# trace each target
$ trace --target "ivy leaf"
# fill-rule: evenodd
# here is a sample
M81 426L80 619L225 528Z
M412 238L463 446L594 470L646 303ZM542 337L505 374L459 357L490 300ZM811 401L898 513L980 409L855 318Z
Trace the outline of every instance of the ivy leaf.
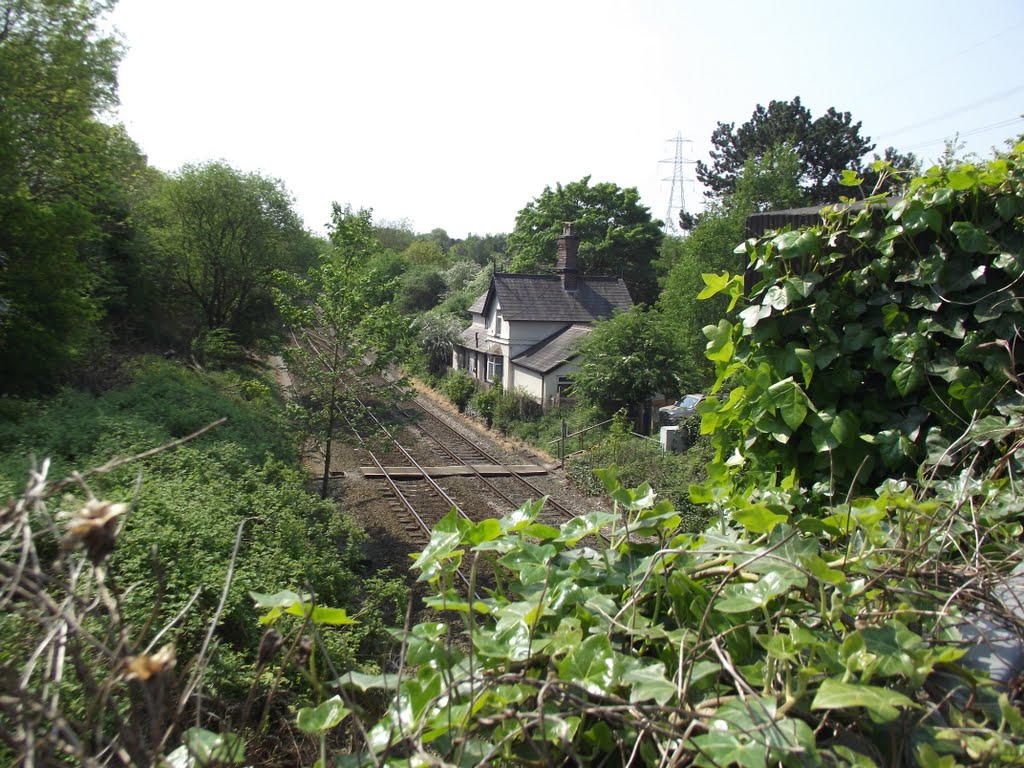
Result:
M575 649L568 654L558 665L558 674L564 680L575 682L590 692L599 695L607 695L619 683L620 671L608 637L601 635L592 635L586 639Z
M599 511L595 511L584 515L578 516L560 526L561 535L554 541L572 546L584 537L598 534L605 526L618 522L619 517L613 514ZM554 551L552 546L552 556Z
M516 510L502 518L499 522L503 532L511 532L520 530L534 521L539 514L543 507L546 497L536 500L532 500L526 502Z
M336 695L314 708L302 708L298 711L296 722L299 729L307 733L317 733L332 729L348 716L351 712L343 704L340 696Z
M706 356L709 360L717 362L730 362L734 353L734 346L732 338L733 325L723 318L717 326L710 325L703 328L703 333L709 340L706 351Z
M187 729L183 735L183 741L189 753L194 759L197 766L230 765L241 763L245 760L244 749L244 742L238 735L230 733L216 733L197 727Z
M864 707L875 722L888 722L900 716L897 708L916 708L915 703L905 695L896 691L876 686L853 683L845 683L831 677L823 681L811 705L811 710L828 709L844 709L854 707Z
M653 700L662 707L677 694L678 688L665 676L665 665L661 662L655 662L645 666L637 666L627 671L623 677L623 683L631 685L630 702L634 703L642 701Z
M722 589L723 598L714 603L717 610L724 613L741 613L765 608L772 599L787 592L793 587L799 584L800 580L791 572L776 570L767 573L754 583L730 584Z
M890 377L900 395L904 397L925 383L925 374L923 366L910 362L900 362L893 371Z
M773 512L766 504L757 504L744 509L734 510L731 515L732 519L754 534L770 533L777 525L786 521L789 517Z
M992 241L987 233L970 222L964 221L958 221L951 224L950 229L957 237L960 247L968 253L986 253L992 248Z

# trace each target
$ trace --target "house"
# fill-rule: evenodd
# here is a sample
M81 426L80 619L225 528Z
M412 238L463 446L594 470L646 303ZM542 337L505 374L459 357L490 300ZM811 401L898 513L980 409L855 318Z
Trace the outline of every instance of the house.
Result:
M615 310L627 310L634 305L622 278L583 276L578 269L579 237L572 234L570 223L566 225L558 241L558 260L554 274L495 274L488 289L469 309L472 320L454 351L453 368L464 370L484 384L499 380L505 389L522 388L544 407L553 404L569 385L571 374L578 368L573 360L575 344L589 333L595 320L611 317Z

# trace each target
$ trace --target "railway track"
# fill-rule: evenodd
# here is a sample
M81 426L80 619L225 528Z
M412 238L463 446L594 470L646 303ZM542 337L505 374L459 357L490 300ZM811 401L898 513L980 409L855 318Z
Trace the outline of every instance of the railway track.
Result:
M543 471L542 468L514 465L486 450L479 440L467 437L414 398L407 408L392 406L392 411L403 419L390 430L355 392L356 381L344 383L349 395L362 409L375 431L388 437L384 447L373 446L345 414L340 414L359 441L370 462L363 470L364 476L382 479L386 486L390 509L412 541L423 544L430 540L431 531L441 519L453 509L466 520L476 522L484 518L513 511L530 499L548 497L538 522L555 527L576 516L572 509L552 497L527 476L527 471ZM475 504L460 505L454 497L464 497L472 493ZM490 502L486 512L481 511L481 499ZM312 345L310 348L330 370L325 360ZM411 436L417 445L403 445ZM401 441L395 431L408 432ZM460 475L467 480L457 480L449 475ZM434 466L424 466L428 460Z

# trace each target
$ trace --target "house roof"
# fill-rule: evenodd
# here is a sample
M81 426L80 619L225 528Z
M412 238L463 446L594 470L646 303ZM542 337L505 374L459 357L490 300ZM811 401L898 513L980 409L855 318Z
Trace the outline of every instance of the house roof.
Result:
M535 344L516 357L511 361L516 365L543 374L547 373L575 356L573 348L578 340L588 335L592 329L588 324L570 324Z
M461 346L476 351L484 351L487 343L486 334L485 330L478 325L472 325L461 332Z
M489 291L486 291L478 297L468 309L470 313L482 314L485 308L485 304Z
M495 274L487 292L474 303L470 311L485 314L493 300L498 299L503 317L508 320L561 321L571 323L589 323L598 319L610 317L615 309L628 309L634 305L622 278L610 277L579 277L577 291L569 292L564 289L560 277L555 275Z

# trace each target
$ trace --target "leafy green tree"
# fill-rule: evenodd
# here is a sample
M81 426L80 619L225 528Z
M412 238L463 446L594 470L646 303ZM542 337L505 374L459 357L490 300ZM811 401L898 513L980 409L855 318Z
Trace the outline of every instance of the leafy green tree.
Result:
M104 219L118 213L107 204L121 193L141 155L120 129L98 119L116 103L116 67L121 50L113 37L100 32L101 19L111 4L84 0L9 0L0 4L0 390L47 388L82 355L95 338L102 313L100 291L109 275L103 262L102 240L116 237L117 222Z
M460 319L449 314L438 312L427 312L415 319L414 327L417 345L425 357L428 372L433 375L442 375L451 362L455 345L459 339L463 323Z
M589 335L585 337L578 348L579 369L573 376L573 394L585 401L599 405L608 413L622 407L634 407L644 402L657 392L674 393L680 391L680 374L678 347L674 335L656 310L640 307L597 322Z
M408 219L384 220L374 227L377 238L383 248L399 254L411 245L416 236Z
M333 207L329 250L321 255L319 266L304 277L279 273L280 285L275 293L278 305L297 342L287 350L290 362L307 392L305 415L308 430L325 445L321 494L325 499L328 493L333 444L337 436L339 424L345 419L358 422L365 418L363 407L356 402L357 393L349 385L355 375L380 373L401 359L408 340L408 327L385 297L388 287L369 266L380 247L375 235L370 210L342 209L336 202ZM379 390L383 399L392 400L397 394L388 386L375 383L368 377L360 382L361 394Z
M435 267L427 265L416 265L406 272L399 278L394 300L396 309L403 314L413 314L426 311L437 305L447 290L443 273Z
M507 238L512 272L533 272L554 267L557 257L557 238L562 234L564 222L572 222L574 234L579 236L579 265L583 274L617 276L624 278L635 302L651 303L657 294L656 277L652 264L663 236L662 223L651 217L650 210L642 204L636 188L621 188L610 182L590 184L590 175L578 181L545 188L539 197L529 203L518 213L514 230Z
M697 179L708 188L710 197L720 199L736 190L736 184L748 159L758 158L779 144L791 144L799 155L801 188L810 205L837 202L842 191L839 181L843 169L861 170L865 156L875 148L869 137L861 135L861 122L853 122L850 112L839 112L832 107L815 120L797 96L790 102L772 100L766 108L758 104L749 120L737 129L734 123L719 123L712 135L711 163L697 162ZM888 156L895 157L891 148Z
M448 259L445 251L440 247L436 241L428 237L419 237L412 242L402 253L403 258L412 265L440 267L447 267Z
M704 354L707 341L702 331L706 325L715 325L727 314L728 300L721 296L706 301L697 298L706 285L701 275L728 271L734 273L744 270L743 257L734 254L735 245L743 241L746 217L756 211L781 209L800 206L806 202L799 187L799 160L793 148L781 145L768 150L761 158L748 158L733 194L727 196L722 203L713 203L702 213L690 234L686 238L666 240L666 250L660 263L670 267L657 305L666 322L674 329L683 359L687 390L702 391L711 385L715 378L714 366Z
M484 265L504 262L507 249L507 243L505 234L489 234L482 236L470 233L465 239L454 243L449 250L450 257L455 261L467 260L472 261L479 265Z
M269 311L270 289L276 270L299 270L313 261L312 242L292 208L292 199L281 182L255 173L243 173L222 162L213 162L200 165L186 165L159 189L153 201L153 241L159 258L154 266L199 314L203 329L226 327L244 337L250 335L261 314Z

